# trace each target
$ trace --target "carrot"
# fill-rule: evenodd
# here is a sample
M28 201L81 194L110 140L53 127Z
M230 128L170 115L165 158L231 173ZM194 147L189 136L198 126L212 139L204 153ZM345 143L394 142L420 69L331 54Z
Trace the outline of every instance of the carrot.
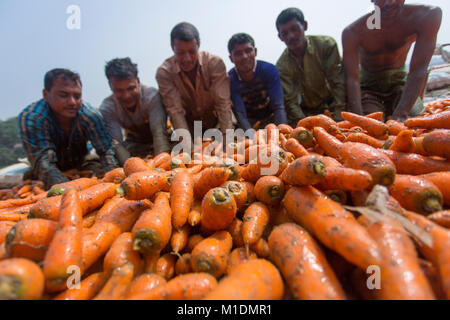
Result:
M83 231L82 239L83 247L82 251L84 270L86 270L91 266L102 256L108 251L114 241L121 233L130 231L142 212L150 207L149 201L132 201L124 200L112 210L110 214L101 219L97 219L96 223L89 229Z
M293 138L297 140L303 147L308 148L313 147L314 145L313 136L311 132L304 128L300 126L299 126L290 134L290 138Z
M422 271L427 278L428 281L431 286L435 296L438 300L445 300L446 296L439 278L439 273L437 269L431 262L421 259L419 259L419 263L422 270Z
M409 129L403 124L404 123L397 121L393 120L389 120L386 122L387 128L388 126L389 133L390 135L397 136L401 131Z
M194 201L193 205L189 213L188 220L188 224L193 227L198 225L200 223L201 219L201 203L196 201Z
M391 195L399 202L401 206L408 210L409 210L426 215L442 210L442 205L443 201L442 195L438 188L432 183L423 178L405 175L397 175L394 184L388 188Z
M279 131L276 125L272 123L270 124L269 124L265 127L267 139L267 144L277 144L278 146L279 140Z
M242 234L242 228L243 222L239 218L235 218L229 226L227 230L230 234L232 238L233 246L234 247L239 247L244 246L244 242Z
M249 247L251 251L255 252L259 258L268 258L270 254L270 250L268 244L266 240L262 238L260 238L257 242L253 244Z
M8 258L5 247L5 245L6 244L2 243L0 245L0 261Z
M375 138L364 133L360 132L353 132L355 133L351 133L345 138L344 142L356 142L366 144L371 146L375 148L382 148L385 142L381 140Z
M434 295L430 286L420 267L418 257L413 243L406 232L401 225L389 217L384 217L385 220L372 223L368 220L363 224L378 245L382 256L381 273L381 289L376 292L377 299L385 300L435 300Z
M183 227L178 230L174 230L174 232L173 232L170 240L170 244L172 248L174 254L179 255L180 252L186 247L190 233L191 229L189 225L184 225Z
M326 168L325 164L321 161L319 157L311 155L312 156L305 156L298 159L289 165L282 173L281 178L285 183L292 185L311 185L317 183L325 177L326 173Z
M194 194L197 199L202 199L205 195L210 189L218 187L225 183L228 179L231 173L231 172L228 168L220 167L211 167L205 169L198 174L194 176Z
M377 120L383 122L384 114L383 112L376 112L366 115L367 118L369 118Z
M280 133L288 135L293 131L293 128L290 126L286 124L279 124L281 125L277 125L279 126L277 127Z
M191 253L195 246L203 240L204 240L204 237L200 234L193 234L195 235L191 235L188 239L188 242L185 248L185 252L187 253Z
M178 229L184 226L188 219L189 214L194 198L194 181L192 177L189 173L183 172L178 172L175 176L171 183L170 192L171 205L172 215L172 224L174 228Z
M326 174L324 178L313 186L323 191L330 190L341 190L352 191L363 190L368 188L373 185L373 181L371 176L368 172L361 170L346 168L341 165L337 166L326 164Z
M42 297L44 290L44 275L38 265L33 262L26 259L18 258L13 258L1 261L0 262L0 300L37 300Z
M376 138L381 138L379 139L387 138L389 131L387 125L380 121L366 117L355 114L348 112L342 112L341 114L343 119L349 121L365 130L372 136Z
M284 195L285 190L283 181L277 177L271 176L260 177L255 186L255 194L257 199L261 202L268 205L276 205L280 203Z
M225 188L216 188L211 190L203 197L202 205L201 228L206 232L212 232L222 230L227 228L236 216L237 208L234 198Z
M281 224L294 222L294 221L289 215L286 210L282 205L277 205L279 206L268 206L270 213L270 219L269 224L273 226L281 225Z
M395 165L399 174L421 175L436 172L450 171L450 161L444 160L439 160L432 158L426 157L416 154L410 154L392 151L390 150L379 150L381 151L390 158Z
M236 203L237 210L239 210L244 206L245 206L247 199L247 191L246 189L241 182L235 181L227 181L226 183L221 186L221 188L223 188L227 190L233 197Z
M329 248L337 252L347 260L365 270L369 266L378 264L381 258L378 246L363 227L354 219L353 215L344 209L337 203L328 198L313 187L306 186L304 187L293 187L287 192L283 201L283 205L294 220L301 225L324 245Z
M85 216L84 215L83 222L83 228L89 229L88 228L92 227L92 226L95 222L96 216L97 218L98 211L95 211L90 213Z
M0 244L3 244L5 241L6 236L11 229L12 228L13 228L16 223L17 222L9 221L0 221Z
M284 149L287 151L292 153L295 157L295 158L299 158L303 156L305 156L309 154L308 152L303 145L300 144L296 139L292 138L291 138L287 140L284 146Z
M410 128L414 128L435 129L450 129L450 111L440 113L429 116L425 116L421 117L411 118L405 121L405 125Z
M428 156L428 154L425 150L423 146L423 142L424 136L419 136L421 137L415 137L413 138L414 144L415 145L413 153L419 154L424 156Z
M232 239L230 234L225 231L220 231L205 239L195 246L191 254L191 259L190 261L193 272L205 272L210 274L217 278L221 277L225 273L227 264L227 259L232 247Z
M118 206L121 202L126 201L128 201L121 197L115 197L120 195L116 195L116 196L110 199L106 200L102 207L98 210L96 217L96 220L100 220L109 215L116 206Z
M25 220L29 217L28 216L27 214L13 213L0 213L0 221L4 221L17 222L24 220Z
M121 184L119 192L122 193L125 198L129 200L138 200L147 199L151 197L155 194L163 189L167 184L167 177L164 175L154 170L152 171L135 173L126 178Z
M30 185L26 185L24 186L17 191L17 195L21 196L25 194L30 192L32 190L32 186Z
M441 226L446 228L450 228L450 211L448 210L444 211L440 211L432 214L427 217L428 219Z
M258 259L250 260L240 265L229 275L219 282L216 288L205 297L205 300L280 300L283 296L284 288L283 281L278 270L273 264L266 260Z
M123 168L116 168L106 173L102 180L99 182L106 183L111 183L120 184L126 177L126 175Z
M410 130L405 130L400 132L394 140L392 145L389 148L389 150L397 151L401 152L410 153L414 152L416 145L413 138L413 132Z
M326 190L328 191L324 191L324 194L331 199L336 202L342 205L346 205L347 203L348 198L347 197L347 193L343 190Z
M190 274L181 275L176 277L164 284L152 290L136 294L128 297L129 300L198 300L202 299L217 286L217 282L215 278L208 274L204 273L188 273Z
M251 251L247 252L246 248L240 247L238 247L231 251L231 252L228 259L227 265L226 274L230 274L236 267L244 263L249 260L256 259L258 259L258 257L255 253Z
M171 159L171 158L170 154L164 152L156 156L153 160L152 167L156 168L160 168L166 170L168 170L170 165Z
M172 232L172 227L171 218L172 214L167 193L159 193L155 201L153 208L142 213L142 214L134 226L132 231L133 235L133 249L142 253L145 254L160 252L169 242Z
M132 280L134 275L134 267L130 262L124 265L115 269L103 288L93 300L120 300L124 299L127 292L128 287Z
M267 226L269 222L270 217L270 213L266 205L260 202L256 202L251 205L245 212L243 219L242 232L243 240L247 249L249 245L256 244L261 237L262 237L264 230Z
M134 279L130 284L125 297L126 299L136 294L150 291L154 289L167 283L165 279L159 275L153 274L142 274Z
M79 288L73 287L75 288L68 289L55 297L54 300L89 300L95 297L103 287L107 280L106 274L102 272L98 272L100 273L95 273L87 277L79 283Z
M256 197L254 189L254 184L250 182L246 181L242 181L241 183L244 187L246 189L247 195L247 199L245 204L241 209L240 211L242 211L246 209L250 204L256 201Z
M160 257L160 252L155 252L157 253L145 254L143 255L145 264L145 268L144 271L145 273L149 273L151 274L156 272L156 266L158 261Z
M115 239L113 243L105 256L103 264L103 270L107 276L110 276L113 270L124 265L128 263L132 264L134 268L134 274L139 275L143 270L144 265L142 260L138 252L133 250L132 241L132 234L129 232L125 232Z
M287 283L294 298L300 300L345 300L346 296L335 274L326 259L324 254L316 242L304 229L297 225L291 223L275 227L269 237L270 259L279 269Z
M176 258L173 254L167 253L163 255L157 260L156 266L156 270L155 273L161 276L167 280L167 281L171 279L175 274L175 270Z
M346 143L342 143L338 140L320 128L314 128L314 135L318 143L330 157L336 158L346 167L366 171L372 176L373 184L379 184L387 186L393 183L395 178L396 169L392 161L385 155L381 149L379 150L364 144L348 142Z
M181 255L177 261L175 265L175 274L178 275L190 273L192 272L192 269L190 263L191 255L190 253L186 253L182 255Z
M253 183L257 181L261 176L266 175L270 175L279 176L284 170L288 164L287 157L285 153L282 149L276 148L271 148L275 151L268 153L270 154L266 156L264 152L260 153L261 156L251 161L248 166L243 169L241 173L241 177L245 180Z
M450 160L450 130L436 130L432 132L425 135L423 141L423 147L426 153L433 156L437 156L445 158Z
M99 183L96 177L92 177L94 178L81 178L67 182L59 184L54 185L47 193L47 197L51 197L61 195L63 194L66 188L71 188L69 187L75 188L76 191L81 191L85 189L89 188Z
M332 119L324 115L315 115L317 116L312 116L305 118L301 120L297 123L297 127L303 127L309 130L313 130L316 127L320 127L324 129L328 132L332 131L332 126L336 126L336 122Z
M21 221L14 225L14 226L6 236L5 249L9 257L26 258L38 262L44 259L47 250L55 234L58 225L56 222L42 219L32 219Z
M101 184L98 184L83 190L78 193L79 200L82 212L82 216L101 207L106 200L113 197L116 191L116 185L111 183L105 183ZM59 213L59 208L61 204L61 196L54 196L54 197L43 199L37 202L34 206L30 208L30 215L34 218L40 218L58 221Z
M46 195L44 194L38 194L40 195L36 195L23 199L10 199L8 200L0 201L0 209L4 209L9 208L18 207L26 205L35 203L40 200L46 197Z

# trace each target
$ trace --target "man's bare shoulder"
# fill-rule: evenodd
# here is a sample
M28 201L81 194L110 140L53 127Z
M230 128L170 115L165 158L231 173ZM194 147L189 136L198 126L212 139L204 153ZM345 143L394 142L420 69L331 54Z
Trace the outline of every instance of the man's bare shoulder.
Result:
M440 7L427 5L405 5L403 9L402 15L402 19L404 23L410 23L415 26L421 30L428 28L432 28L436 25L440 25L442 17L442 10Z

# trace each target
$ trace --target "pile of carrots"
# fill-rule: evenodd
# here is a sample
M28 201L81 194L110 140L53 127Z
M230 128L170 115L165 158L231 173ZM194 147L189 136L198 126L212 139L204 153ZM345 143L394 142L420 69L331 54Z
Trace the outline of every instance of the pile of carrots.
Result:
M171 155L164 153L152 158L130 158L123 167L109 172L102 178L81 178L52 187L48 192L30 195L24 198L0 201L0 299L135 300L217 300L234 299L253 300L301 299L320 300L369 299L450 299L450 211L445 211L450 205L450 111L446 108L429 108L427 116L408 119L405 123L390 120L384 123L382 113L361 116L346 112L341 113L344 121L337 122L325 115L311 116L300 121L296 127L270 124L263 130L258 130L253 138L229 145L235 152L227 158L216 150L211 156L200 152L213 144L209 140L191 154ZM355 207L365 207L367 197L377 184L389 190L388 207L429 241L410 233L403 223L386 215L379 219L359 214ZM367 284L372 266L379 267L381 288L369 288ZM78 287L72 288L73 281L74 269L81 276Z
M38 195L45 192L43 182L39 181L29 180L25 180L20 184L10 189L4 189L0 190L0 200L19 199L23 199L29 197L33 195Z

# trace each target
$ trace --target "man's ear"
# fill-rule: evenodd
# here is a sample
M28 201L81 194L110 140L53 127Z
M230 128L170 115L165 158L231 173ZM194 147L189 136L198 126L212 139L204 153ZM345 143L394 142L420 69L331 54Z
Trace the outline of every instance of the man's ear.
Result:
M44 100L48 102L48 91L45 89L43 89L43 96Z
M233 63L234 63L234 61L231 54L229 56L230 61Z
M255 48L255 57L256 57L258 52L257 48Z
M306 20L304 23L304 31L307 31L308 29L308 23Z

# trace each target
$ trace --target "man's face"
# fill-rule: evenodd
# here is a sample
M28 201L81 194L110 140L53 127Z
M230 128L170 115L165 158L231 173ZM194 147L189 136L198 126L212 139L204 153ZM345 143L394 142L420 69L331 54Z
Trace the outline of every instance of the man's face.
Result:
M253 71L255 64L255 59L257 54L257 50L249 41L248 43L238 44L235 45L230 56L230 60L235 64L236 68L239 73L247 73Z
M122 106L132 112L138 103L140 96L140 82L138 78L122 79L112 77L109 82L110 87L113 93Z
M69 80L59 78L54 81L52 87L48 92L45 88L44 91L44 98L48 103L54 113L58 116L62 118L72 119L75 118L82 104L82 89L80 83Z
M294 18L289 21L279 26L279 38L285 43L289 50L294 51L300 49L305 38L305 25L299 22L297 19Z
M196 39L189 41L183 41L175 38L173 45L173 50L181 69L185 72L189 72L193 70L196 66L198 60L198 56L199 46Z
M390 20L396 18L399 13L405 2L405 0L372 0L373 3L381 9L381 18L384 20Z

